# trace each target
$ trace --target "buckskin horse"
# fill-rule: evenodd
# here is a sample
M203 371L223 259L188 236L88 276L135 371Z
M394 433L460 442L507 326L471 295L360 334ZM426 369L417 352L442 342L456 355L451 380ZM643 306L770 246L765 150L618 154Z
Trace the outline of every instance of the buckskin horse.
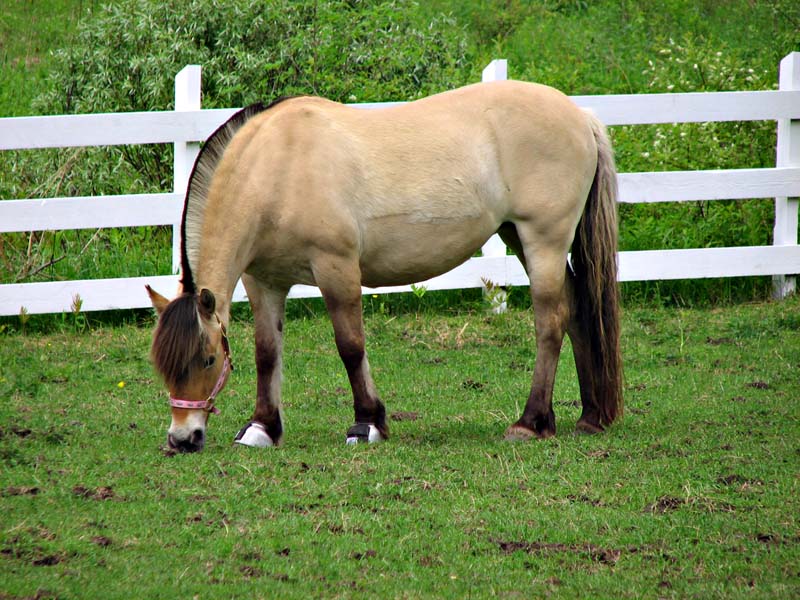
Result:
M616 174L610 141L600 120L554 89L537 84L509 81L475 84L401 105L373 110L357 109L316 97L297 97L242 109L216 131L202 147L190 178L183 211L179 295L171 301L147 287L159 317L151 349L152 360L169 390L172 417L167 446L180 452L203 449L208 418L232 368L226 332L234 287L241 277L254 315L257 391L254 414L234 440L245 445L265 447L282 442L283 432L280 403L282 337L286 296L294 283L319 287L333 324L336 346L349 378L354 401L355 424L347 433L346 441L378 441L388 437L386 413L370 374L362 315L362 287L410 284L444 273L469 258L496 232L520 259L530 279L537 353L531 391L521 417L506 430L507 439L548 438L556 433L552 396L557 363L565 331L571 338L582 402L578 431L600 433L623 412L616 254L617 241Z

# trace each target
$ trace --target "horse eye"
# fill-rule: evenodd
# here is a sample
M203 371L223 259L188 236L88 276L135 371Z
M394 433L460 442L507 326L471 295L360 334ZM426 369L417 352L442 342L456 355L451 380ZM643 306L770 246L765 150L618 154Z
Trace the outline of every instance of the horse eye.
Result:
M204 362L204 368L208 369L208 368L212 367L215 363L216 357L212 355L206 358Z

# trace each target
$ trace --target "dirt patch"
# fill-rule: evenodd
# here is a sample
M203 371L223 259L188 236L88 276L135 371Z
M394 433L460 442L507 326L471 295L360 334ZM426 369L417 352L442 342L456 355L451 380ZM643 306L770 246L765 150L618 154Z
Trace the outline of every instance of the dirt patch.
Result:
M708 498L679 498L671 496L665 496L658 499L656 502L646 506L643 512L662 515L683 508L699 508L708 512L726 512L731 513L736 512L736 507L730 503L715 501Z
M250 579L255 578L259 578L263 577L263 571L257 567L250 565L245 565L240 568L240 572L245 578Z
M533 542L493 540L504 554L510 554L520 551L530 554L544 556L558 554L569 554L587 558L595 562L608 565L615 565L619 560L623 551L618 549L604 548L589 543L568 545L559 543L549 543L537 541Z
M437 556L425 555L418 560L418 564L423 567L435 567L442 566L445 564L443 560Z
M17 426L13 426L9 428L0 427L0 439L12 436L22 439L27 438L35 434L33 430L27 427ZM2 600L1 596L0 600Z
M473 380L471 377L461 383L463 389L480 390L478 391L485 389L486 384L478 381Z
M602 507L606 504L601 500L592 498L584 494L576 495L566 495L566 498L572 502L577 503L581 503L596 507Z
M2 496L6 497L15 496L34 496L40 494L40 488L33 486L10 486L2 492Z
M800 535L789 536L785 536L768 533L759 533L755 535L756 541L766 545L777 546L781 546L785 545L790 546L795 546L800 544Z
M733 473L725 476L721 476L716 480L719 484L727 486L734 486L739 487L740 491L744 491L756 487L760 487L764 485L763 481L756 479L750 479L737 474Z
M373 549L369 549L364 552L356 552L351 554L350 557L355 560L359 561L363 560L377 556L377 552Z
M678 509L682 507L686 504L685 500L680 498L669 496L660 497L655 503L649 505L645 508L645 512L650 512L656 514L664 514Z
M100 501L110 500L115 498L115 493L111 487L102 486L94 489L88 488L79 484L78 486L73 487L72 491L74 495L88 499Z
M411 411L401 411L399 412L395 412L390 414L390 419L394 421L415 421L419 419L419 413Z
M755 381L747 384L747 387L764 390L770 389L771 386L767 383L759 380L760 381Z
M107 547L112 544L112 540L105 536L96 536L91 539L92 543L98 546L103 547Z
M32 566L38 566L43 567L52 566L56 565L60 563L64 560L63 556L59 554L40 554L33 558L31 562Z

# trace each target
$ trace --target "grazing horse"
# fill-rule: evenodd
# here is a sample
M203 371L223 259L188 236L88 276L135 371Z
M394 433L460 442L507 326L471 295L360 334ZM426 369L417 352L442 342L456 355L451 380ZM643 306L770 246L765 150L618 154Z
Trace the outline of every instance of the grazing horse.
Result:
M616 175L611 146L603 124L555 89L536 84L509 81L476 84L398 106L366 111L315 97L298 97L243 109L218 129L203 146L190 179L182 219L181 277L179 294L172 302L147 287L159 317L152 346L152 359L169 389L173 415L167 444L180 451L197 451L204 447L207 419L232 367L226 333L233 290L241 276L254 314L257 393L254 414L235 439L242 444L263 447L281 442L283 434L280 403L282 337L286 296L293 284L318 285L332 321L336 345L353 389L355 424L348 432L348 442L385 439L388 434L385 409L369 371L362 315L362 287L408 284L440 275L468 259L496 232L516 254L530 277L537 351L531 391L521 417L505 431L508 439L548 438L556 433L552 396L557 363L565 332L571 337L582 402L578 431L599 433L622 413L622 385L616 257L617 234Z

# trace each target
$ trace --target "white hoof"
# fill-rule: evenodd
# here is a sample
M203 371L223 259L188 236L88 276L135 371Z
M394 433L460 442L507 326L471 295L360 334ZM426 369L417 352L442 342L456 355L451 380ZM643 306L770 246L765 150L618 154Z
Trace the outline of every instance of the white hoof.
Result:
M234 439L234 443L258 448L270 447L274 445L272 438L267 433L264 427L261 423L251 422L240 430Z
M346 445L354 445L360 443L375 443L383 441L383 437L377 428L371 424L362 424L364 423L354 425L348 430L346 438Z

